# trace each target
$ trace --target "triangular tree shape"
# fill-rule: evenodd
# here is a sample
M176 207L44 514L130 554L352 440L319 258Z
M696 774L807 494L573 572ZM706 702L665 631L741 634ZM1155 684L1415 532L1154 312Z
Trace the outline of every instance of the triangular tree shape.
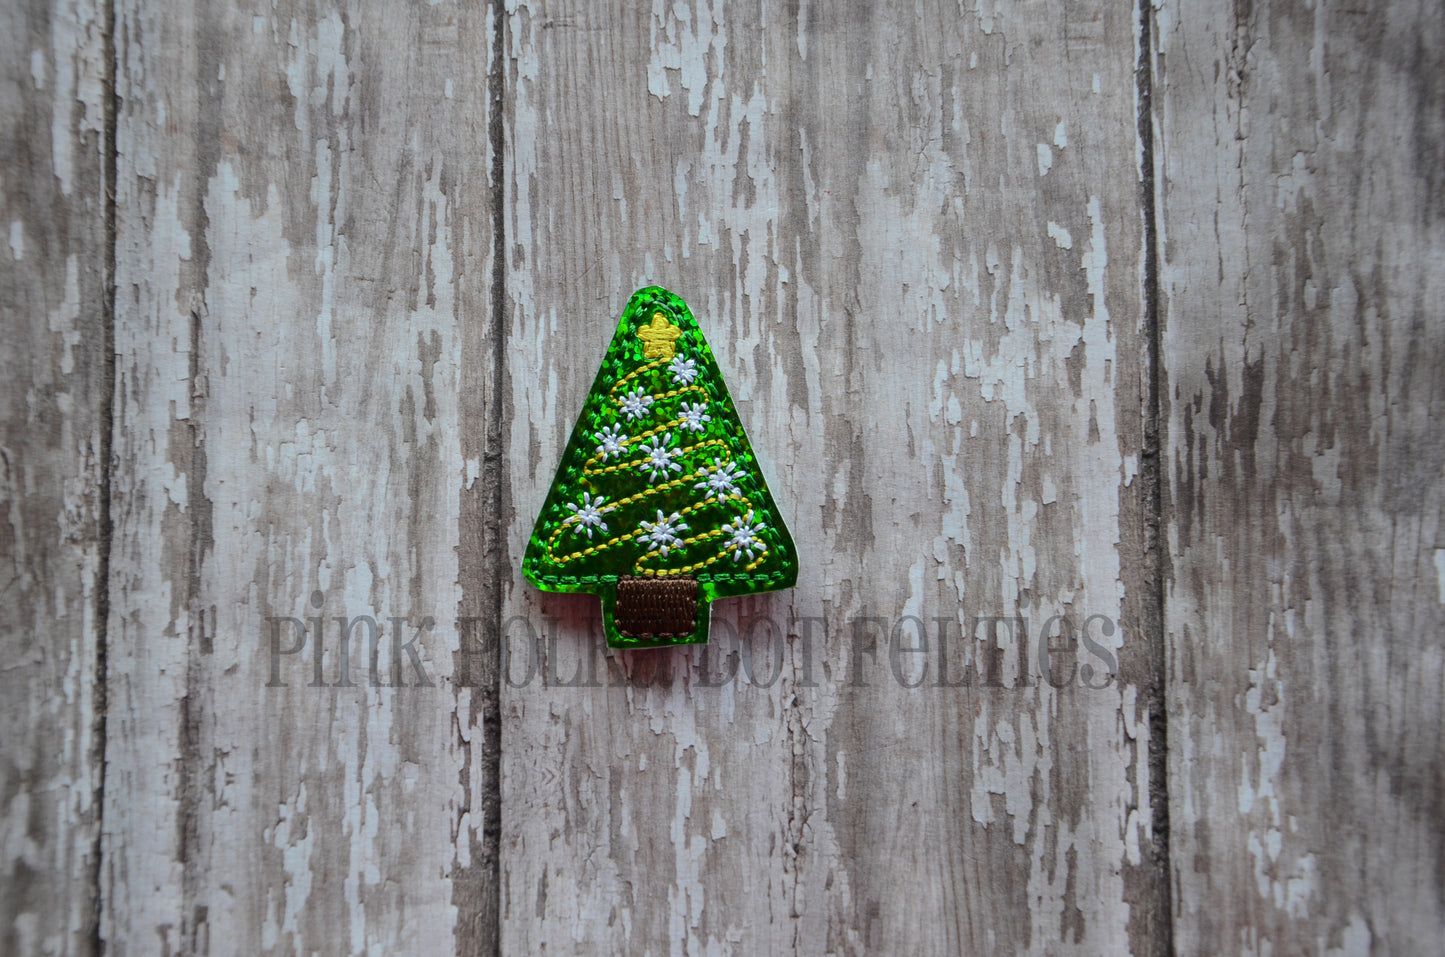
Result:
M792 587L798 570L795 547L765 482L711 350L684 301L667 291L653 286L638 291L628 303L577 422L533 532L521 567L527 580L542 590L600 595L608 644L621 649L705 643L708 632L708 604L716 598Z

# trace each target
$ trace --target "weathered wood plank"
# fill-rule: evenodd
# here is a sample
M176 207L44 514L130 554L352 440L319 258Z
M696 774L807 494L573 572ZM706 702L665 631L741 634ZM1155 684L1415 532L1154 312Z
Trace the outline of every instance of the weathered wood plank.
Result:
M92 954L95 940L100 756L95 697L101 604L103 462L107 439L105 335L105 55L100 11L82 2L8 3L0 14L0 157L0 230L6 241L0 278L0 489L3 596L0 606L0 818L4 851L0 858L0 953Z
M596 600L583 596L540 596L522 584L510 596L509 615L526 618L511 629L511 680L520 685L529 631L556 633L542 648L541 676L504 696L504 953L674 953L743 948L758 953L787 953L793 946L791 883L784 862L800 839L802 823L794 807L789 675L766 689L729 683L707 688L704 675L740 665L718 653L721 635L755 614L788 621L790 595L726 601L713 610L713 652L679 649L602 655ZM779 188L768 170L770 145L761 128L739 156L738 128L762 122L763 97L750 78L726 98L752 98L752 109L704 93L755 71L763 26L755 9L731 9L725 26L740 31L725 47L709 8L698 8L684 38L634 4L517 4L507 22L512 119L507 160L510 323L508 352L513 401L510 477L516 509L511 554L518 557L621 307L636 287L655 281L682 294L703 322L724 369L736 370L741 338L716 322L726 301L763 290L768 267L762 247L751 275L738 265L736 243L749 234L764 242L779 205ZM755 377L740 369L728 381L761 455L775 454L769 479L787 485L774 429L754 412ZM677 61L683 44L690 46L686 76L665 75L662 59ZM752 343L766 349L765 332L752 316ZM756 194L756 202L734 202L734 184ZM696 236L726 227L705 247ZM793 504L779 501L792 522Z
M508 187L511 555L518 558L616 315L635 286L659 282L687 298L705 326L804 558L804 576L791 594L718 604L719 633L773 619L743 643L761 680L710 687L726 638L705 667L696 651L614 654L589 677L602 637L588 628L592 599L538 595L519 582L510 596L513 683L504 696L504 945L507 952L754 953L1151 952L1163 889L1151 864L1144 615L1148 597L1138 472L1146 375L1133 9L1115 4L1031 5L996 12L867 4L590 5L540 1L508 5ZM1089 664L1095 688L1039 680L1039 634L1055 614L1104 617L1089 637L1118 668L1084 651L1056 656L1054 678ZM964 635L978 616L1027 617L1028 645L1005 638L996 676L982 643ZM924 623L927 655L890 655L893 629L908 614ZM543 633L542 667L565 680L527 676L527 632ZM937 687L941 656L951 681L976 668L969 686ZM783 651L781 680L766 684L774 652ZM914 646L916 623L898 629L899 645Z
M1161 98L1158 159L1168 414L1169 537L1174 569L1168 599L1171 801L1176 939L1180 953L1435 953L1445 932L1445 713L1445 661L1439 638L1445 627L1445 533L1441 530L1445 348L1438 312L1445 285L1445 70L1445 26L1437 4L1406 0L1354 5L1263 1L1251 4L1165 2L1156 12L1160 48L1153 68Z
M485 340L492 276L488 79L490 15L471 6L337 2L296 8L173 0L121 0L116 34L120 67L115 525L111 594L103 932L111 953L446 953L495 934L472 921L489 889L473 855L486 842L472 811L487 786L470 689L457 687L458 617L477 601L479 547L461 532L464 514L475 519L490 368ZM380 623L379 666L373 680L369 626L362 620L345 644L336 621L365 617ZM296 624L308 621L307 644L293 655Z

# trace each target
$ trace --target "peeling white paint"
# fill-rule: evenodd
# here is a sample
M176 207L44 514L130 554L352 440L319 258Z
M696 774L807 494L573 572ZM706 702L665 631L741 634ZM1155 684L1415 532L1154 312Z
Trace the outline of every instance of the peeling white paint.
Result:
M104 935L185 951L197 877L244 871L265 879L208 885L207 939L303 951L343 938L354 952L455 950L451 871L472 866L484 781L469 691L436 703L425 689L306 689L309 648L283 689L265 689L264 616L400 609L447 617L464 584L451 533L484 465L460 449L462 341L490 266L489 221L442 184L481 146L447 139L446 124L362 123L354 91L429 90L461 105L486 103L486 87L449 62L408 83L345 54L366 47L361 18L253 20L248 48L223 51L214 76L286 75L285 120L235 116L234 89L218 92L223 128L258 137L238 146L223 136L213 178L194 182L195 93L161 60L203 34L182 6L116 10L136 44L120 49L116 474L111 622ZM617 71L613 110L570 111L623 29L571 30L521 0L508 4L507 367L539 370L509 394L512 555L577 404L577 344L597 341L632 285L665 277L721 332L714 341L811 560L794 594L729 603L721 621L754 613L932 615L964 610L1121 615L1125 547L1119 499L1140 471L1133 391L1141 237L1127 181L1134 136L1069 144L1067 126L1096 113L1075 94L1089 77L1037 39L1054 36L990 0L973 3L966 30L911 45L828 30L773 36L710 3L654 3L647 70ZM687 663L675 685L508 690L507 794L527 811L504 819L508 950L602 948L715 954L748 946L785 952L811 940L863 952L864 888L907 888L911 911L883 906L874 933L906 950L898 913L1010 919L949 868L984 859L947 850L982 846L1029 902L1026 927L988 928L953 950L998 950L1009 939L1068 943L1067 908L1082 914L1082 950L1119 950L1130 918L1120 871L1146 860L1149 726L1132 686L1080 700L1036 684L958 715L887 688L845 693L846 638L820 636L818 687L802 686L796 641L775 687L691 685ZM1378 897L1395 891L1382 867L1348 909L1324 896L1347 876L1290 788L1290 710L1311 714L1289 668L1318 655L1326 581L1296 582L1291 564L1271 555L1259 564L1282 635L1227 708L1184 712L1197 730L1175 740L1177 822L1206 821L1247 868L1176 869L1181 880L1244 886L1279 925L1339 915L1315 949L1353 953L1398 945ZM1169 111L1169 83L1219 82L1216 104L1218 177L1198 177L1223 216L1161 215L1161 282L1179 298L1166 333L1221 341L1223 394L1242 396L1242 362L1275 358L1261 285L1291 278L1250 267L1242 196L1256 217L1302 217L1341 155L1285 142L1290 129L1374 131L1332 98L1324 16L1316 18L1298 71L1280 68L1267 36L1250 49L1253 89L1280 90L1306 75L1323 125L1260 115L1230 69L1160 72L1160 173L1182 195L1203 161L1168 148L1189 121ZM50 92L53 177L64 197L92 188L88 134L104 131L103 25L89 5L61 5L28 65L35 90ZM1301 220L1310 271L1298 298L1367 378L1395 360L1355 285L1330 274L1330 238ZM1311 437L1255 449L1264 473L1285 453L1306 455L1315 502L1285 503L1307 528L1310 506L1347 514L1350 456ZM89 250L70 253L37 321L56 337L60 373L74 375ZM36 811L23 790L0 815L4 848L39 873L63 865L26 830ZM1429 549L1445 605L1445 549L1409 518L1358 538L1392 542L1400 566L1419 570ZM1178 574L1170 605L1191 624L1244 607L1216 576L1202 597ZM1132 99L1136 52L1105 44L1092 94ZM985 112L968 101L982 75L944 91L939 50L1003 81ZM93 654L73 638L59 696L85 712ZM1208 40L1172 62L1225 63L1237 26L1202 20ZM65 949L39 915L19 914L13 931L25 951ZM88 819L93 783L79 773L54 818L69 828ZM1406 684L1379 740L1407 740L1420 688ZM1401 824L1374 855L1410 838L1409 815L1366 786L1370 814ZM1206 527L1201 567L1254 569ZM214 534L189 582L190 522L210 507ZM426 669L445 686L456 635L421 646ZM1406 216L1376 215L1391 263L1407 251ZM31 269L46 243L11 221L11 258ZM64 535L88 525L88 486L65 490ZM94 608L93 596L60 579L46 594L58 609ZM842 97L787 59L851 71ZM179 800L194 798L204 827L182 853ZM858 853L852 827L893 814L868 840L903 855ZM1254 152L1286 158L1273 179L1245 184ZM1213 908L1209 895L1179 893L1181 929ZM562 608L515 588L506 607L535 616ZM838 106L821 119L788 113L800 91ZM1380 421L1411 406L1383 388L1367 398ZM1180 28L1168 2L1153 12L1163 52ZM1036 170L1079 196L1041 196L1025 185ZM192 629L211 615L216 651L197 658ZM61 735L67 754L91 753L86 721ZM1088 783L1055 784L1063 754L1080 761ZM1397 194L1383 162L1362 204ZM96 436L62 432L61 445L93 458ZM937 841L944 805L971 831ZM1378 116L1408 115L1386 78ZM1018 640L1005 640L1006 679L1021 680ZM1091 803L1076 821L1060 811L1083 787ZM881 802L870 774L903 768ZM1276 395L1265 395L1259 421L1277 429ZM302 163L299 193L273 164ZM1393 653L1371 643L1366 679ZM378 222L402 264L385 267ZM318 916L346 913L347 926L316 929ZM575 131L607 133L578 155ZM181 700L200 723L184 743ZM947 920L915 922L930 934L956 932ZM1247 146L1249 136L1279 136L1278 150ZM1428 693L1432 658L1411 662ZM341 664L334 642L320 658L328 674ZM1222 941L1264 952L1278 940ZM1206 634L1256 641L1257 628ZM6 474L11 499L35 491Z
M81 342L80 322L82 305L80 297L79 262L78 256L72 254L65 259L65 281L62 300L49 312L49 330L59 339L63 349L60 358L60 370L63 375L71 375L75 368L75 349Z

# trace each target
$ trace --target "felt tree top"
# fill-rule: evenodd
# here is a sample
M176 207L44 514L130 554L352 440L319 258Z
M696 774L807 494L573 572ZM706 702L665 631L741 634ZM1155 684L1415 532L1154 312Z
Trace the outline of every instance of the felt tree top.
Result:
M716 598L792 587L799 571L793 542L769 491L708 343L683 300L663 289L652 287L639 290L629 301L576 424L526 550L522 570L529 582L542 590L599 594L607 638L612 647L639 648L706 642L709 603Z

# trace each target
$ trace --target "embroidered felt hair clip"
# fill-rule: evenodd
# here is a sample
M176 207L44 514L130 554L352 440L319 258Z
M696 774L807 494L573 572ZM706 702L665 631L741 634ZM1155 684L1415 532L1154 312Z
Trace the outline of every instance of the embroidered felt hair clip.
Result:
M684 301L661 287L639 289L629 301L576 424L528 544L521 569L528 581L541 590L592 593L601 597L607 641L614 648L642 648L706 642L710 602L718 598L792 587L799 569L793 542L771 495L708 344Z

